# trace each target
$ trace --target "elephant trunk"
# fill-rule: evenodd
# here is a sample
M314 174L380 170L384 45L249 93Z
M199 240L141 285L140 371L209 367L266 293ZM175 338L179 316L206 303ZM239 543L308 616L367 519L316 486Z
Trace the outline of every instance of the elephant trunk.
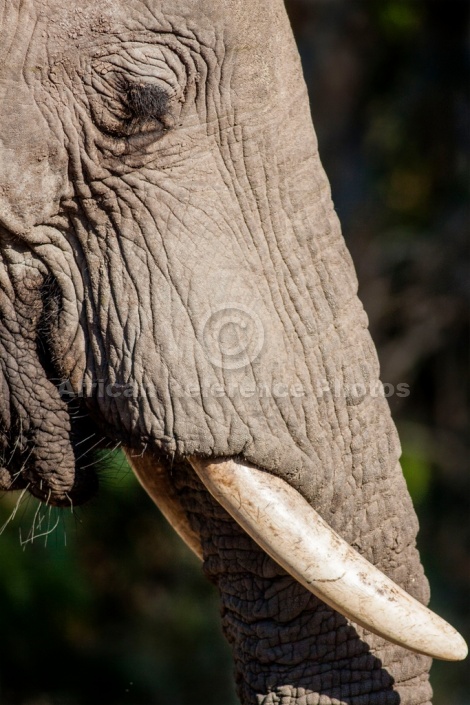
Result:
M463 638L447 623L409 595L364 558L335 532L293 487L280 478L272 476L256 468L232 461L210 461L193 458L191 464L207 489L251 537L281 566L304 587L347 618L378 635L416 652L447 660L460 660L465 658L468 650Z
M264 552L257 545L210 495L188 464L177 464L172 471L172 477L179 499L194 532L200 537L204 558L204 569L208 577L217 586L221 597L223 631L233 650L238 694L243 705L326 705L333 703L380 705L424 705L429 703L432 695L428 680L429 658L405 650L355 625L305 589ZM418 555L413 545L406 548L403 555L387 571L391 578L423 597L424 584Z

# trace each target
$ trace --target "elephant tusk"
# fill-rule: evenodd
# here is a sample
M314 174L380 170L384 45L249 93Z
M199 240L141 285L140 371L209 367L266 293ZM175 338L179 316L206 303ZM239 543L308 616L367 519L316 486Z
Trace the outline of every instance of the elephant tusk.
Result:
M358 553L328 525L297 491L281 479L258 469L232 461L211 461L193 457L189 461L207 489L248 534L279 564L293 577L315 595L347 618L380 636L410 650L444 660L455 661L464 659L467 654L467 645L459 633L450 625L411 596Z
M139 482L152 499L171 526L198 558L202 561L202 548L198 537L191 527L168 476L168 471L165 465L157 458L151 454L147 453L143 455L134 456L130 450L125 449L126 457Z

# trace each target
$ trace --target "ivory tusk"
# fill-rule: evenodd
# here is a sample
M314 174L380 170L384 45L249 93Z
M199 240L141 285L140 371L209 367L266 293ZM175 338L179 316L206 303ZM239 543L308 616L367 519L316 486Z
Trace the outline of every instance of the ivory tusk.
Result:
M387 640L416 652L444 660L455 661L464 659L468 652L466 642L454 628L411 596L358 553L329 526L297 491L281 479L258 469L232 461L212 461L193 457L188 460L208 490L249 535L279 564L307 589L344 616Z
M125 450L126 457L136 476L142 486L152 499L169 523L187 545L199 559L203 560L202 548L198 537L191 527L168 476L168 472L166 466L154 456L147 453L140 456L133 456L130 450Z

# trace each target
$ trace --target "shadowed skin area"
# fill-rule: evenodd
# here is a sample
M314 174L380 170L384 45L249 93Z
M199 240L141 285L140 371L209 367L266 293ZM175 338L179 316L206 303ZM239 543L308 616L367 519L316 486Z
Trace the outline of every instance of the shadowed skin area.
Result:
M67 506L85 501L97 490L93 451L119 442L134 453L162 457L182 508L202 543L205 571L220 589L223 626L233 650L240 701L245 705L423 705L430 702L429 659L409 652L357 627L321 603L268 559L207 494L184 459L191 456L240 458L286 480L357 550L421 602L430 596L415 545L417 522L398 462L400 447L386 401L378 391L379 367L357 292L356 276L341 234L319 158L297 52L281 1L133 0L66 3L62 0L0 0L0 489L25 489L52 505Z

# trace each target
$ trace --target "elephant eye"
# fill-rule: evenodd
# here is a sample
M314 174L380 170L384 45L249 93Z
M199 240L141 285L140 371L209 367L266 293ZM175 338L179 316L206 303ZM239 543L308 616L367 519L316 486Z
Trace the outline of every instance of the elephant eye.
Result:
M153 83L126 81L121 89L125 117L124 122L124 132L129 135L141 132L153 132L157 129L164 131L170 129L174 124L168 92L160 85Z
M91 118L100 131L118 140L126 139L131 147L137 149L162 137L179 123L186 99L186 89L188 80L187 67L173 48L166 45L135 42L127 43L105 48L104 52L91 58L90 74L84 76L84 85Z
M162 134L173 127L175 123L174 114L174 101L163 83L130 79L119 72L109 72L105 77L90 86L89 102L92 118L97 126L104 132L118 138L128 138L142 133L155 136Z
M148 120L155 118L163 122L169 111L169 96L160 86L152 84L138 83L132 83L128 85L126 93L126 103L130 112L135 119Z

